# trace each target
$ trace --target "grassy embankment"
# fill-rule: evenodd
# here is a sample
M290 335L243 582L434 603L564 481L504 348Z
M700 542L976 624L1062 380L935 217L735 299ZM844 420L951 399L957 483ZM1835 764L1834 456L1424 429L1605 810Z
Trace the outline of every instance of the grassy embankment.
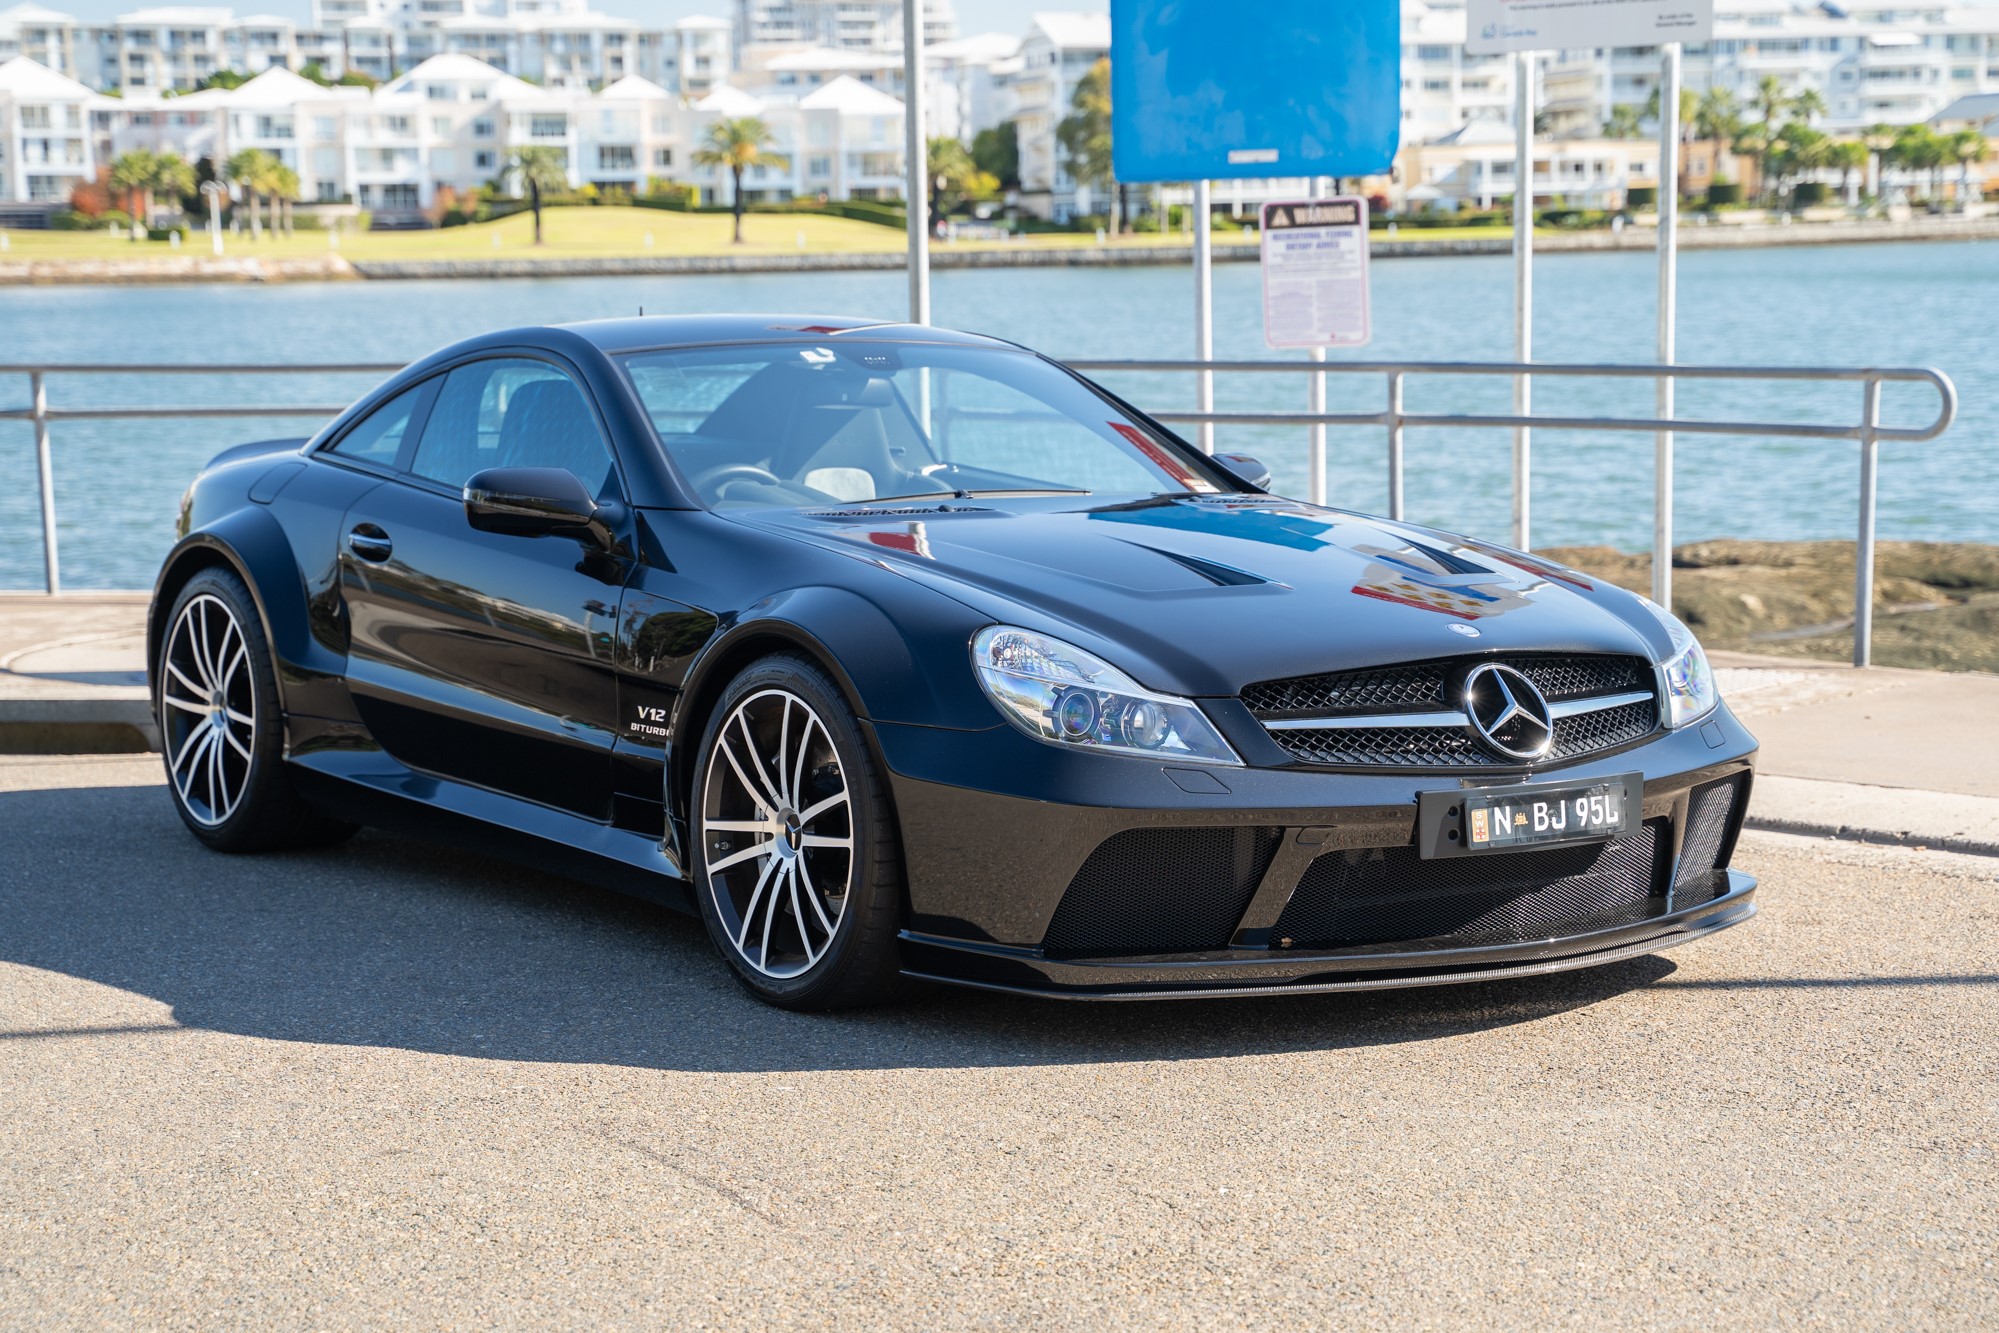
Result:
M544 213L545 244L532 244L532 217L525 213L488 223L431 231L347 233L339 237L339 253L351 260L473 261L493 258L544 259L900 252L905 244L902 231L872 223L812 214L747 214L744 244L731 243L731 218L725 214L691 214L617 206L548 209ZM13 231L0 264L46 261L112 262L210 254L207 234L197 229L177 251L163 241L129 241L101 232ZM289 238L269 236L255 242L247 235L225 237L227 258L302 258L326 255L331 247L328 233L302 231ZM1058 250L1097 245L1090 233L1049 233L1011 241L937 242L937 249ZM1121 249L1189 245L1184 234L1127 234L1110 243ZM1442 240L1494 235L1492 228L1448 228L1406 233L1407 237ZM1245 239L1234 233L1222 233L1217 242Z
M1839 661L1851 660L1855 546L1849 542L1760 542L1731 540L1689 544L1674 550L1674 608L1710 647L1772 655ZM1880 666L1999 672L1999 545L1890 542L1878 546L1873 660ZM1639 592L1650 589L1650 556L1625 554L1605 546L1547 550L1547 556Z

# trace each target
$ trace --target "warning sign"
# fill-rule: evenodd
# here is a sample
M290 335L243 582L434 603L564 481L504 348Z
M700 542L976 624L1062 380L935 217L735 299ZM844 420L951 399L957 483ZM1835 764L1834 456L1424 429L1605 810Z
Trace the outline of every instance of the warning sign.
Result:
M1262 270L1266 341L1273 347L1359 347L1371 340L1368 276L1367 203L1357 196L1265 204L1262 211Z

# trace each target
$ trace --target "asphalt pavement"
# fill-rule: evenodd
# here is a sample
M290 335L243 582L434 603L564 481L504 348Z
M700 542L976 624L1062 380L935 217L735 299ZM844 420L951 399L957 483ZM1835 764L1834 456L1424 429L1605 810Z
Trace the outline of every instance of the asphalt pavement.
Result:
M0 757L0 1326L12 1328L794 1327L799 1328L1322 1327L1989 1328L1999 1324L1999 860L1752 833L1737 860L1763 878L1760 917L1711 941L1587 972L1470 987L1266 1000L1089 1006L932 990L895 1009L825 1018L764 1009L731 981L693 920L537 873L374 833L317 853L234 859L201 851L176 823L152 756Z

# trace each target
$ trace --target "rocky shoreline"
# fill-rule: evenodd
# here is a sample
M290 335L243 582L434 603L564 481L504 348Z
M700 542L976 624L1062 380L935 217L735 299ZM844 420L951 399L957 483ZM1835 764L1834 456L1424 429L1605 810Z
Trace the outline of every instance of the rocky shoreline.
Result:
M1829 661L1851 660L1855 563L1854 542L1771 542L1720 540L1683 545L1673 551L1673 607L1711 648ZM1999 544L1884 542L1877 546L1873 659L1881 666L1999 673ZM1637 592L1650 590L1651 558L1603 546L1548 549L1539 553Z

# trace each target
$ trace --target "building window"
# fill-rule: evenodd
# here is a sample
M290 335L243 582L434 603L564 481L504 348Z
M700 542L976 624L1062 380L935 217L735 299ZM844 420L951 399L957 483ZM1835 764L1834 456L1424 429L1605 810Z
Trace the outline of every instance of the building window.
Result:
M495 160L495 154L488 150L480 150L474 152L473 159L475 169L489 171L494 168Z
M565 137L567 132L567 117L559 114L535 114L530 117L530 136L534 138L558 138Z
M597 152L599 170L611 171L627 171L634 170L636 166L636 156L634 148L627 145L599 145Z
M658 168L671 168L673 164L673 151L669 148L656 148L653 153L653 165Z
M490 138L494 136L495 129L494 122L490 119L481 118L473 123L473 133L475 137L484 138Z
M438 137L449 137L452 133L452 121L447 117L433 117L431 122L432 134Z

